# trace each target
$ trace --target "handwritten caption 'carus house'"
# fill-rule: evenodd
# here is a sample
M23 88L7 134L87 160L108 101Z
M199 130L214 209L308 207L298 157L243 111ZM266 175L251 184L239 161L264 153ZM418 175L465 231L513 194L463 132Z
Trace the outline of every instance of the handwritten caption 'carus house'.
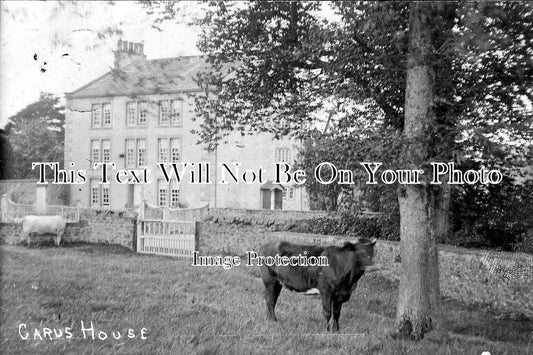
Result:
M222 162L218 164L216 174L211 174L212 168L210 162L181 162L179 163L158 163L159 172L166 183L173 181L178 183L185 182L192 184L211 184L215 182L219 184L262 184L266 182L267 171L262 167L251 169L242 169L239 162L226 163ZM490 170L484 168L463 171L456 168L453 162L431 162L430 167L430 174L424 183L435 184L499 184L504 177L498 169ZM366 184L419 184L426 175L422 169L383 169L381 162L361 162L360 166L366 179ZM138 169L119 169L114 162L99 162L93 164L93 170L98 175L100 184L107 184L113 181L119 184L150 184L152 172L146 167ZM39 170L39 179L38 184L85 184L88 180L87 170L74 170L75 164L70 162L71 169L61 169L58 162L33 162L31 168ZM352 170L338 168L330 162L322 162L316 166L313 172L313 177L318 183L326 185L336 183L342 185L352 185L357 183L356 172ZM276 162L272 164L274 174L273 183L302 185L309 179L305 170L293 169L290 164L282 162Z

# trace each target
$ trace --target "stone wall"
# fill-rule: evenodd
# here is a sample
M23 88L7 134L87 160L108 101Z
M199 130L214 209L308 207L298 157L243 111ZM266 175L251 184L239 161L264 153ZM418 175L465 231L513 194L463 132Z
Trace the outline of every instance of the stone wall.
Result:
M208 220L220 223L228 223L250 225L256 225L265 226L275 230L287 230L296 224L296 221L309 219L326 216L328 212L320 211L299 211L277 210L255 209L242 209L220 208L210 208Z
M442 295L471 304L487 305L496 310L515 315L524 315L533 320L533 256L527 254L486 252L446 246L440 246L439 258ZM200 252L204 255L244 255L246 251L257 250L266 241L282 239L297 243L328 244L347 238L330 236L284 232L273 232L257 226L247 226L232 224L203 223L200 247ZM400 269L400 261L399 242L377 241L375 261L379 269L378 273L391 280L399 281Z
M69 223L62 240L66 243L73 242L103 243L114 244L118 244L129 248L135 251L136 245L136 224L135 215L127 211L117 211L86 209L80 210L80 219L79 223ZM0 243L16 244L21 242L22 224L0 224ZM31 239L36 241L51 238L48 236L44 236Z

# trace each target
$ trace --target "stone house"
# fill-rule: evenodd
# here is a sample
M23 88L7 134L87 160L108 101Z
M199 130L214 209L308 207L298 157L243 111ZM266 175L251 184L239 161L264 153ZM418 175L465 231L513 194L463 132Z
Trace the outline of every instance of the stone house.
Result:
M273 183L275 161L293 163L301 142L288 139L277 140L267 133L242 136L238 133L229 136L226 143L220 144L215 151L208 152L191 130L199 129L199 123L194 120L194 99L189 95L201 92L194 80L198 72L210 69L201 56L194 56L147 60L142 44L118 40L113 70L66 95L65 144L65 169L86 170L86 179L84 183L70 185L69 204L88 207L117 209L140 204L143 200L152 205L174 207L198 207L209 203L210 207L223 207L257 209L309 210L309 202L304 188ZM222 184L223 162L234 171L238 162L241 175L245 169L264 168L264 181L251 183L227 181ZM175 178L168 183L158 163L164 163L170 173L172 162L181 169L186 162L186 174L178 184ZM101 166L93 170L93 163L115 163L115 168L109 166L109 183L101 184ZM129 171L136 171L141 175L143 170L149 172L147 180L139 182ZM203 174L203 182L209 175L209 183L193 183L192 176L198 181L199 174ZM117 178L118 169L127 170Z

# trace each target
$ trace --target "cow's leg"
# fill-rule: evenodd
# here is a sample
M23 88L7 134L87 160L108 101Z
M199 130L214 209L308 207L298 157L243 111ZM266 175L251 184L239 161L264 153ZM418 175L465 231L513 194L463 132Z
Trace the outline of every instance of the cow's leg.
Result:
M332 315L332 299L331 294L328 292L322 295L322 299L323 313L324 316L326 321L326 331L330 331L330 322Z
M333 312L332 320L331 329L334 333L339 331L339 327L338 323L340 316L342 305L341 301L335 300L332 303L332 314Z
M267 310L267 319L271 321L277 321L275 314L275 306L280 293L282 288L282 286L276 279L268 281L270 282L265 282L265 298Z

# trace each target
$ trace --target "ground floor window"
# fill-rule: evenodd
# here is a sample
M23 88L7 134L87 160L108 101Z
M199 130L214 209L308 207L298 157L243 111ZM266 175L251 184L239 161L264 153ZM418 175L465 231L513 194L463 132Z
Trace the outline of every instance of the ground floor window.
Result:
M107 184L100 184L98 179L90 179L90 203L91 207L106 207L110 206L110 186Z
M179 185L176 181L171 181L169 185L166 181L162 179L158 179L158 191L157 202L158 206L163 207L171 207L175 208L179 207L180 198L179 189Z

